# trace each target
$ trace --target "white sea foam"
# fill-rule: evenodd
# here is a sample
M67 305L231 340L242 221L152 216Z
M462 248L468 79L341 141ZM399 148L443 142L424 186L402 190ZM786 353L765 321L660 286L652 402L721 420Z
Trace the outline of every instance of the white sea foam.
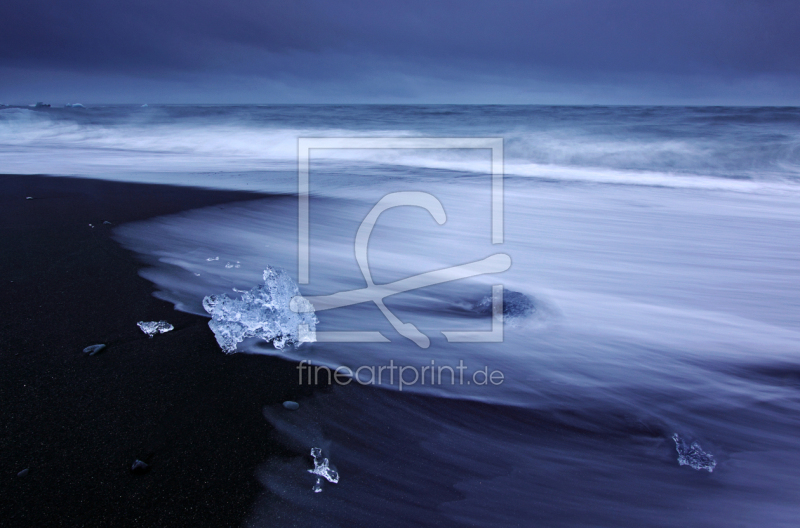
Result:
M163 109L154 108L147 112L121 112L118 119L81 112L45 112L22 108L4 108L0 115L0 173L70 175L122 180L268 192L289 192L296 188L297 144L298 137L502 137L505 142L505 175L517 177L598 184L638 185L745 192L796 192L800 166L796 153L800 145L800 135L790 128L783 131L785 138L765 147L744 143L736 149L737 136L700 138L636 136L626 132L588 134L578 126L539 130L535 126L477 129L421 127L411 119L388 127L362 128L357 120L333 127L306 123L300 117L256 120L247 114L218 112L207 115L199 111L179 118L168 118ZM384 149L369 150L344 148L312 151L312 168L322 175L330 168L351 171L354 163L374 167L382 166L395 177L408 177L398 167L456 172L480 175L490 172L489 152L447 148L426 150ZM774 158L757 159L772 151Z
M379 364L381 358L401 358L408 365L444 364L453 359L516 373L491 392L472 386L441 387L416 385L408 390L525 405L533 394L558 390L551 380L564 379L587 390L657 383L695 385L706 373L685 365L699 356L711 360L758 361L768 349L771 358L793 358L800 335L800 315L790 308L800 296L797 248L782 242L800 237L796 201L789 196L708 191L688 193L681 189L637 186L568 187L532 180L509 184L506 195L505 240L502 249L514 262L509 272L407 293L386 298L387 305L402 321L413 323L431 339L431 348L423 350L399 336L371 303L317 313L320 330L380 331L392 342L383 344L313 343L314 364L329 366ZM262 273L256 263L267 262L294 272L297 265L296 199L278 198L215 207L116 228L119 240L137 252L156 257L160 264L141 273L158 286L158 296L194 313L204 313L198 301L213 291L249 289ZM483 258L498 251L490 240L490 203L481 180L457 185L427 181L424 188L442 200L448 219L441 227L419 208L401 208L386 213L379 220L369 246L370 269L378 284ZM347 199L312 199L311 282L302 286L304 295L322 295L363 287L363 279L353 257L353 236L370 207L397 182L388 181L363 189L351 188ZM535 312L516 324L507 324L503 344L448 345L441 331L488 330L489 317L463 309L487 296L496 282L533 300ZM306 351L253 344L239 345L242 351L273 354L297 361L308 358ZM225 269L225 263L239 260L242 267ZM548 379L547 384L531 384L529 379Z

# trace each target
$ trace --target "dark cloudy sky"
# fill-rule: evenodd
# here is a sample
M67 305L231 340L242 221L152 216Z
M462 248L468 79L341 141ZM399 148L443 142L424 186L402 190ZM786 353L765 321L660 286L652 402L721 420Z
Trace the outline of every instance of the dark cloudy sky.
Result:
M800 104L800 0L634 0L428 1L202 0L5 0L0 15L0 103L54 102L245 103L341 102L360 103L394 102L437 103Z

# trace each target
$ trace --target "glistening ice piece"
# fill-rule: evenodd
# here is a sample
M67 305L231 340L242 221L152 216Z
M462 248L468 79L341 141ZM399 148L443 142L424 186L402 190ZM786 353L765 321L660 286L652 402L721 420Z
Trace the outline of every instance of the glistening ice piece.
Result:
M276 349L281 349L287 344L297 344L316 341L314 325L318 322L311 304L301 296L297 285L285 270L268 266L263 274L265 284L257 286L242 294L241 299L231 298L224 294L206 296L203 301L204 308L213 317L209 324L223 352L230 354L236 352L237 345L246 338L257 337L272 342ZM293 299L303 307L301 313L295 313L290 308L290 303Z

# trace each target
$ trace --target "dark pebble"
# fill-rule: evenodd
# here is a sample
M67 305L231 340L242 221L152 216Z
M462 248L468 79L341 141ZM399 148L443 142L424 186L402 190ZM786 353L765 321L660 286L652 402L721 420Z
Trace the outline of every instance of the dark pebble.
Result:
M102 351L106 346L105 344L95 344L97 345L92 345L87 347L83 349L83 352L88 354L92 356Z
M137 459L133 464L131 468L131 472L135 474L143 474L147 472L149 468L149 465L142 461Z

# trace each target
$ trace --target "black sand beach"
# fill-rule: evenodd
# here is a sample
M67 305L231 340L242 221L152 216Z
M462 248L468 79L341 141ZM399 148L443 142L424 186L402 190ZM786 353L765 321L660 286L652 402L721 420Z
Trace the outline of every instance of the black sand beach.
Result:
M236 526L244 519L260 488L253 471L270 456L282 455L282 449L269 439L270 427L260 412L264 405L301 397L293 364L265 356L222 354L204 318L175 311L172 305L152 297L153 286L136 273L143 265L111 239L114 225L194 208L254 198L253 194L67 178L0 175L3 298L0 386L0 526ZM149 339L136 325L137 321L163 319L175 325L175 331ZM129 469L136 458L146 461L151 469L144 475L133 475ZM107 349L92 358L82 353L84 346L106 343ZM29 467L26 477L17 474Z

